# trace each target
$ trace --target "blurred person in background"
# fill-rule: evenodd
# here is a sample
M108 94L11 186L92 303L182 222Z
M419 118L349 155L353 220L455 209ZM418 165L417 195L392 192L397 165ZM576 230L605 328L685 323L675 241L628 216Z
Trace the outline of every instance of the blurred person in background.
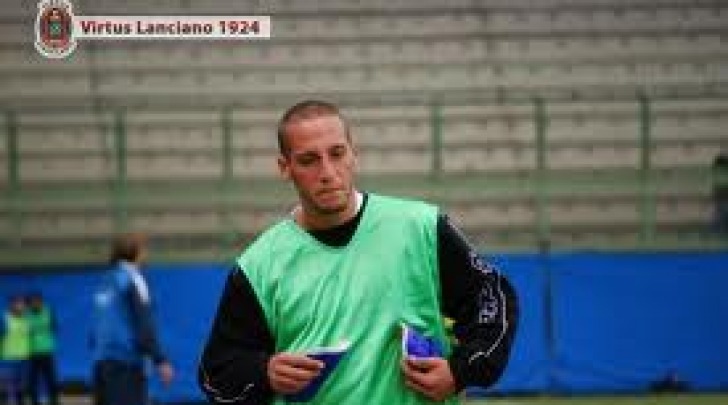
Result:
M150 291L141 270L147 256L146 239L140 234L126 234L117 238L113 243L110 256L110 268L103 276L94 296L94 314L91 340L94 360L93 375L94 405L143 405L148 403L148 385L145 370L146 359L151 359L163 383L168 386L174 376L174 370L161 348L153 320Z
M4 362L9 374L8 378L7 399L8 404L24 405L27 394L28 372L28 364L31 350L30 343L30 325L27 313L27 304L25 298L21 295L16 295L10 298L9 308L5 311L2 323L0 323L0 335L2 339L0 347L0 358Z
M713 227L716 233L724 237L728 237L728 154L724 153L719 153L714 160L713 165L713 176L714 180L713 191L714 213Z
M45 387L48 403L52 405L58 405L58 385L54 354L56 346L56 337L57 326L53 314L40 293L36 292L29 295L28 300L29 307L28 316L30 327L30 337L31 349L29 379L29 389L32 405L40 405L41 388Z
M463 235L435 205L358 191L353 182L357 159L348 125L334 104L314 100L297 103L284 114L278 126L279 168L283 177L295 186L299 201L289 216L264 232L241 254L227 280L199 368L199 384L212 402L220 404L283 404L303 390L321 373L323 363L300 353L308 348L334 345L343 338L350 341L352 346L309 404L403 404L457 403L457 393L467 386L489 387L500 377L507 363L517 323L518 311L515 293L508 280L480 257ZM443 344L443 355L418 358L402 355L399 337L400 326L403 322ZM453 320L452 329L459 345L449 345L443 314Z

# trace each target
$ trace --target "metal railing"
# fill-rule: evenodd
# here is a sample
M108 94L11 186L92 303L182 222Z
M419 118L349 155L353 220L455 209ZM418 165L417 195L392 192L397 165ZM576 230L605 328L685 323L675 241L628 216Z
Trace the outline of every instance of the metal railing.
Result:
M638 93L633 99L635 122L635 147L639 148L639 164L631 170L601 170L601 180L578 173L552 173L549 160L551 108L552 102L536 96L521 105L530 106L535 160L532 170L524 176L495 175L489 172L487 184L476 179L484 173L452 174L444 168L443 162L447 157L447 138L444 111L452 102L434 98L427 106L431 136L427 153L430 161L429 172L416 176L403 176L401 185L407 182L419 185L410 188L411 195L426 194L445 201L453 191L476 194L480 187L500 192L522 193L535 201L536 220L533 229L536 245L509 247L527 249L535 249L550 243L552 234L549 205L554 195L576 189L586 193L591 189L622 189L636 191L639 195L639 241L633 248L652 248L659 245L656 214L656 192L659 187L690 187L703 193L710 193L710 188L728 184L725 175L712 172L708 160L703 167L679 168L664 177L652 166L654 102L646 93ZM224 205L223 214L229 216L231 207L240 199L270 201L281 196L281 186L255 186L256 179L236 176L233 163L237 157L233 139L239 128L232 118L240 106L226 106L217 109L220 137L220 177L205 185L192 182L168 184L157 190L153 187L140 188L128 175L128 111L117 108L95 110L100 114L111 113L112 119L108 128L99 128L102 137L112 133L113 146L106 156L113 161L113 178L101 187L81 184L76 187L51 187L46 190L26 184L21 173L23 156L19 141L23 129L17 117L23 111L5 110L5 145L6 183L1 202L6 222L0 254L0 262L24 261L33 255L32 250L23 248L25 214L23 206L42 200L51 204L58 199L82 202L92 196L102 195L109 200L114 219L114 232L129 230L129 206L162 195L188 196L196 192L202 195L193 198L208 198ZM366 177L370 183L395 192L403 190L397 183L398 176ZM695 248L725 248L725 241L709 237L686 244ZM229 239L236 231L230 220L220 231L221 238ZM265 183L270 179L263 179L258 183Z

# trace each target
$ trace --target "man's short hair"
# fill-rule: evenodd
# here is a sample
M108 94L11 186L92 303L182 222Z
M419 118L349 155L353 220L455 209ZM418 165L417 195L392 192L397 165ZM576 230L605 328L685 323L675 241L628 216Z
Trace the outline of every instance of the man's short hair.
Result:
M110 263L116 263L120 261L135 262L137 261L146 242L146 238L141 233L128 233L117 236L114 240L112 244L109 260Z
M286 137L286 129L287 125L293 122L325 116L335 116L339 118L344 126L347 139L350 139L349 126L339 109L335 104L324 101L311 99L299 102L288 109L280 119L277 130L277 135L279 154L286 156L290 153Z

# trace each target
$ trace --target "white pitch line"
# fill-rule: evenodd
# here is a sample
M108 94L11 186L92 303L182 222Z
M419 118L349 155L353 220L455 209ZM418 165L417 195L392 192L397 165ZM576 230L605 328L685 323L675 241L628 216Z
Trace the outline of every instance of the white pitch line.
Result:
M472 399L464 401L464 405L479 405L483 404L500 405L529 405L529 403L510 400L498 399L485 400L481 399Z

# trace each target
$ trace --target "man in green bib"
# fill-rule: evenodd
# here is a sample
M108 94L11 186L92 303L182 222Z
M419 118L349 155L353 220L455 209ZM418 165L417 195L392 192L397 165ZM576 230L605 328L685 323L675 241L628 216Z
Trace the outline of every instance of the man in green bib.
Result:
M42 293L36 292L29 295L29 307L28 318L30 326L30 337L31 349L29 379L29 385L32 405L39 405L41 388L45 387L49 405L58 405L58 385L54 355L55 349L56 322L50 309L43 298Z
M283 177L293 183L300 200L288 216L264 232L239 256L228 279L199 367L199 384L212 402L222 404L284 404L298 401L297 394L318 387L306 403L343 405L380 404L384 405L457 404L457 393L467 386L490 386L500 377L507 362L518 316L515 293L507 280L477 254L460 233L436 207L425 203L360 192L353 183L357 160L348 123L334 104L312 100L296 104L284 114L278 126L279 168ZM437 343L437 355L411 356L404 353L401 338L402 324ZM313 348L334 347L342 341L350 344L337 365L331 366L309 354ZM452 347L445 331L444 316L453 320L457 345Z
M21 405L25 403L25 398L27 394L28 364L31 349L30 344L30 326L27 314L27 304L24 296L20 295L11 296L8 310L3 314L3 318L0 324L0 358L9 370L9 379L7 389L7 403Z

